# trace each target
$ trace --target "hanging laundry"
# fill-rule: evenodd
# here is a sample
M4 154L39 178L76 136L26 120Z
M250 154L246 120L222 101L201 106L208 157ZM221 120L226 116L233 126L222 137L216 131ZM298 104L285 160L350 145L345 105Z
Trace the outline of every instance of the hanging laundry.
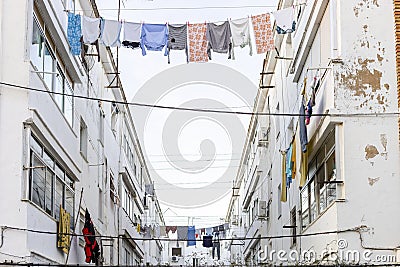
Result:
M308 125L309 125L311 117L313 111L312 106L313 108L313 102L315 106L315 101L314 103L313 99L310 99L307 104L306 111L305 124Z
M144 24L142 25L141 36L141 41L140 45L142 50L142 54L143 56L147 54L146 49L150 51L161 51L165 47L164 57L168 55L167 43L168 45L168 29L166 25L164 24Z
M296 147L296 139L295 136L292 143L292 147L291 162L291 171L292 169L291 176L291 180L294 179L295 179L296 175L296 150L297 152Z
M139 234L141 231L141 227L139 223L138 222L136 229L136 230Z
M109 47L119 47L121 46L120 35L122 24L121 22L112 20L106 20L102 19L101 27L100 40L103 45Z
M206 235L204 236L203 237L203 247L209 248L213 247L213 241L212 243L213 236L211 235Z
M290 145L287 151L286 152L286 187L289 188L290 188L290 184L292 183L292 178L293 180L296 176L296 141L295 137L293 141Z
M292 181L292 169L293 165L291 160L292 160L293 147L291 143L290 145L286 152L286 187L289 188Z
M230 20L230 25L232 37L232 41L233 47L240 47L242 48L248 45L250 49L249 55L252 56L252 47L250 35L250 29L249 20L248 18L244 18L242 19ZM234 57L234 50L232 47L232 59L236 59Z
M213 233L213 228L211 227L205 229L205 234L208 235L212 235Z
M225 231L229 230L229 223L225 223L224 225L224 229Z
M211 61L211 50L217 53L228 53L228 59L231 59L232 55L232 46L230 25L228 21L223 22L225 23L219 25L214 23L207 23L207 33L206 35L208 43L207 51L208 57Z
M276 30L278 34L282 34L291 33L295 31L296 23L294 19L294 7L287 7L289 8L282 9L275 12L273 12L276 22Z
M307 77L304 77L302 89L301 95L303 95L304 96L306 91L307 79Z
M308 168L308 156L307 145L305 145L306 148L304 152L302 150L301 157L301 161L300 172L301 176L300 177L300 181L299 186L302 187L304 186L307 180Z
M313 81L311 86L311 90L310 103L312 107L315 106L316 102L316 92L318 89L320 85L319 72L318 70L315 74L314 78L313 76Z
M91 44L93 43L99 38L100 34L100 23L101 19L99 18L92 18L84 16L83 15L82 24L82 28L83 42L86 44Z
M68 17L67 38L70 46L70 50L72 54L72 55L76 56L81 54L81 43L80 39L82 34L81 29L81 17L79 14L75 14L68 12Z
M188 226L177 226L177 238L182 241L188 239Z
M282 152L282 176L281 193L281 202L286 202L287 200L287 196L286 179L286 153L284 152Z
M177 230L177 226L166 226L166 231L167 235L170 231L173 233L175 233Z
M173 25L169 24L168 27L169 34L168 41L168 63L170 63L170 50L185 50L187 63L188 62L189 62L188 56L187 37L187 25L185 24L177 25Z
M304 96L303 96L300 107L299 116L299 122L300 134L300 138L301 150L303 153L307 151L307 146L308 142L307 131L305 120L306 119L305 117L304 100Z
M144 238L149 238L147 239L151 238L151 227L146 225L142 228L144 228L144 233L143 231L144 235Z
M152 238L154 238L156 234L156 229L154 225L151 225L150 228L150 234Z
M195 246L196 244L195 230L195 226L188 226L187 241L187 246Z
M154 236L155 238L159 238L161 236L160 232L161 234L160 227L159 225L155 225L154 228Z
M188 24L188 29L189 51L189 62L207 62L208 60L207 49L207 41L206 37L207 25L202 23L198 23L200 24Z
M141 27L142 27L141 23L138 23L124 22L123 26L124 30L124 35L122 45L126 47L134 49L140 47L140 41Z
M261 14L263 15L252 16L252 20L256 46L257 54L265 53L274 49L274 43L271 25L270 16L269 14Z
M203 235L205 234L205 228L201 228L200 230L200 234Z
M167 236L166 226L162 226L158 227L160 228L160 236L165 237Z
M219 232L215 232L212 241L213 239L212 259L213 258L214 260L215 254L215 249L217 253L217 259L220 260L220 243Z
M154 195L154 184L146 184L145 187L145 194L152 196Z
M96 264L96 267L99 259L100 253L100 249L95 237L95 232L92 220L91 219L90 215L87 209L86 208L85 217L85 222L84 227L82 230L83 236L84 234L85 245L84 249L86 257L85 261L86 263L90 263L91 262Z

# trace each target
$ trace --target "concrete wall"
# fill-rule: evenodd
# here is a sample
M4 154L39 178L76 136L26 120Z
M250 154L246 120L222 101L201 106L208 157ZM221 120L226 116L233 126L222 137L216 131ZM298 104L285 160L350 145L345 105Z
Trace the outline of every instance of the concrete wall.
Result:
M57 232L57 221L29 199L29 170L23 167L30 167L30 149L29 138L33 133L39 141L74 180L74 216L73 221L78 220L74 233L81 234L84 222L84 210L88 209L98 234L115 237L127 230L132 237L141 237L133 228L132 222L126 218L119 199L122 180L121 171L131 167L122 148L122 134L129 134L134 142L134 150L137 161L143 168L143 182L139 185L135 174L131 173L134 185L132 194L136 196L134 211L141 215L143 221L147 221L143 207L144 185L152 183L137 138L129 108L120 104L117 124L115 129L111 129L111 117L112 105L108 102L91 101L75 98L72 125L68 122L52 95L0 85L0 175L3 185L0 189L3 200L0 204L0 213L8 216L0 216L1 236L0 261L19 261L47 263L64 263L67 255L57 248L56 235L35 233L4 228L5 226L53 232ZM105 73L115 71L108 50L104 47L100 47L101 61L97 63L97 58L85 57L92 66L90 73L86 74L80 57L72 56L69 51L66 32L67 26L67 14L61 0L53 1L35 1L35 7L54 43L58 57L70 79L75 95L85 96L126 101L122 87L114 90L105 88L114 77ZM48 89L30 61L30 51L34 6L34 0L19 1L0 1L0 81L43 90ZM122 243L115 238L96 238L103 246L104 264L118 264L122 259L121 254ZM68 263L84 264L83 237L73 237ZM151 254L156 253L159 261L159 251L155 243L145 252L143 242L136 243L142 262L155 257ZM85 122L87 129L87 154L83 156L80 150L80 120ZM163 225L164 221L155 195L154 201L150 204L154 214L159 216L158 224ZM76 9L90 11L92 7L89 0L76 1ZM101 109L104 113L104 140L101 140L100 115ZM116 198L110 196L111 180L113 176ZM79 210L79 204L82 190L82 202ZM154 265L160 263L153 260Z
M262 238L260 242L262 251L282 250L288 253L292 250L299 252L315 251L318 255L314 262L355 262L347 258L322 258L322 251L331 249L336 256L347 251L372 252L371 258L381 255L393 256L399 239L396 222L398 217L396 208L399 204L399 171L398 118L394 113L398 112L396 84L393 7L391 1L373 1L365 0L337 1L315 0L302 7L296 30L292 35L275 35L275 44L281 57L293 58L292 60L276 59L277 53L273 51L267 53L263 72L273 72L274 74L261 76L261 85L273 85L272 88L260 90L254 111L298 114L305 77L307 82L305 100L310 99L313 77L317 75L322 79L316 95L316 104L313 109L314 114L330 113L334 115L311 117L307 130L309 142L309 163L313 158L331 130L335 131L335 153L336 179L344 182L337 184L336 199L310 224L303 228L301 222L301 202L299 185L301 156L298 128L298 116L271 116L265 119L258 116L259 123L252 123L249 128L247 139L242 156L241 167L235 181L238 195L232 198L226 218L232 222L234 213L243 221L231 235L235 234L239 237L252 237L259 234ZM292 135L297 142L296 161L297 168L296 177L287 193L287 202L280 202L278 186L282 183L281 151L288 149ZM257 148L260 162L266 162L260 169L262 178L257 181L246 172L246 161L255 133L270 127L268 144ZM256 198L270 200L268 220L248 221L250 214L245 204L252 203ZM296 245L291 245L291 238L266 238L270 236L290 236L293 231L285 226L291 226L290 211L296 207L296 234L311 234L311 236L298 237ZM254 264L259 250L253 246L254 241L245 241L243 254L247 257L246 264ZM232 262L241 253L239 248L231 245ZM293 5L292 1L281 0L280 8ZM286 262L275 258L272 263L277 264ZM259 185L253 189L252 182ZM361 258L361 262L365 263L369 261ZM338 233L325 233L338 230ZM370 113L381 113L375 116ZM244 262L244 256L239 261Z

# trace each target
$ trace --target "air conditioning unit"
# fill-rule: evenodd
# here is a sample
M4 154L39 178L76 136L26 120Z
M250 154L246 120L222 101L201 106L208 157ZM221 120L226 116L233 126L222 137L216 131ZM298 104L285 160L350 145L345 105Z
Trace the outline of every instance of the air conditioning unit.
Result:
M231 220L232 225L233 225L237 226L239 223L239 216L237 215L233 215L232 218L232 222Z
M267 206L267 201L263 200L258 202L258 215L259 219L266 219L268 217Z
M177 262L178 261L178 257L176 256L172 256L171 259L172 262Z

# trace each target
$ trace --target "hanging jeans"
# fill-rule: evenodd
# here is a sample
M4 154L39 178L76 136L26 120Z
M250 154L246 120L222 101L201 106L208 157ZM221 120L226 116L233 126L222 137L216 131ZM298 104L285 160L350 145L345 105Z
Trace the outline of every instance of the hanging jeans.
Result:
M219 261L220 259L220 243L218 242L214 242L213 245L212 253L212 257L214 260L215 252L215 248L217 251L217 257Z

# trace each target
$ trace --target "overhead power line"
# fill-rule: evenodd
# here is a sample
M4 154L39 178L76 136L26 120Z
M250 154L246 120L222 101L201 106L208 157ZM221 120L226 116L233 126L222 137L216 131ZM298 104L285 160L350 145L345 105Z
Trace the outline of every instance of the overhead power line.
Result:
M323 235L336 234L348 232L359 232L364 231L369 228L365 225L355 227L342 230L337 230L318 232L297 234L287 235L276 235L266 236L246 237L224 238L218 239L221 241L234 241L253 240L278 239L300 237L319 236ZM165 238L134 238L128 237L121 235L117 236L105 235L86 235L74 233L63 233L64 235L81 237L88 236L98 238L118 239L129 240L154 241L188 241L187 239L171 238L163 237ZM38 230L25 228L6 226L0 226L4 235L4 230L10 229L11 230L21 231L34 233L41 234L54 235L58 235L58 232Z
M233 115L244 115L271 116L275 116L290 117L297 116L328 117L367 117L388 116L392 116L399 115L400 112L369 113L316 113L309 115L305 115L297 113L284 113L262 112L250 112L230 111L209 109L205 109L182 107L167 106L151 104L132 102L119 101L115 100L92 97L70 94L49 91L45 89L41 89L25 86L4 82L0 82L0 85L2 85L31 91L40 92L56 95L61 95L81 99L91 100L98 101L106 102L118 104L161 109L175 110L196 112L207 113L228 114Z
M275 8L278 6L274 5L245 5L241 6L214 6L192 7L166 7L144 8L121 8L121 11L146 11L165 10L194 10L215 9L233 9L254 8ZM98 8L99 11L117 11L120 9L116 8ZM93 11L90 9L77 9L74 11Z

